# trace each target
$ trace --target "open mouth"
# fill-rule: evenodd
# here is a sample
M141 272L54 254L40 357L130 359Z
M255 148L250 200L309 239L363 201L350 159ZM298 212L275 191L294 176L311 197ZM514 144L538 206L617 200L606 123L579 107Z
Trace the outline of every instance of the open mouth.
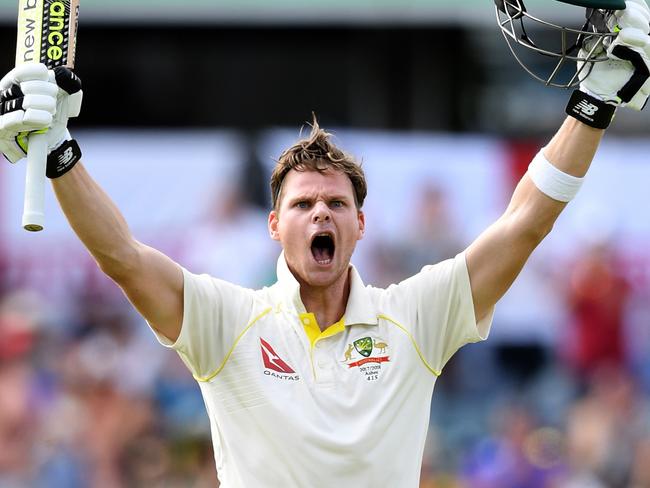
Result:
M318 264L323 265L327 265L331 263L334 255L335 249L334 241L331 235L323 233L315 236L312 241L311 250L313 256Z

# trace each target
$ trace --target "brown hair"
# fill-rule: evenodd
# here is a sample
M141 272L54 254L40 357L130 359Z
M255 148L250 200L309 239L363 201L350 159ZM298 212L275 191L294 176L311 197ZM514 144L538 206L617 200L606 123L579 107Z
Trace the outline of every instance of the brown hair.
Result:
M271 184L272 205L274 210L278 210L283 181L287 174L292 169L299 171L317 171L322 173L330 169L342 172L348 176L353 186L355 202L357 209L361 209L367 194L367 185L363 170L354 158L344 152L331 142L331 134L321 129L314 114L310 136L300 140L281 154L278 160L271 177Z

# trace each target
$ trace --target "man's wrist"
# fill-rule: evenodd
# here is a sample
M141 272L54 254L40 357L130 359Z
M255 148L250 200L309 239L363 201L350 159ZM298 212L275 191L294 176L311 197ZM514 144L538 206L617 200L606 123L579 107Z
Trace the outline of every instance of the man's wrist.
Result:
M77 162L81 159L82 153L78 143L73 139L65 141L49 153L47 163L46 176L51 179L54 179L62 176L72 169Z
M598 129L605 129L609 126L615 115L616 106L608 103L585 92L580 90L575 90L572 95L566 107L566 114L578 120L591 127Z

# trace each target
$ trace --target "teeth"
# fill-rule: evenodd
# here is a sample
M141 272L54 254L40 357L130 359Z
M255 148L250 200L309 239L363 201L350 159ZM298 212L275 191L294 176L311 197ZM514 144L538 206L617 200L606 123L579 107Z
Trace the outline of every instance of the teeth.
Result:
M318 264L325 265L330 264L332 260L330 259L326 259L328 260L323 260L317 261Z

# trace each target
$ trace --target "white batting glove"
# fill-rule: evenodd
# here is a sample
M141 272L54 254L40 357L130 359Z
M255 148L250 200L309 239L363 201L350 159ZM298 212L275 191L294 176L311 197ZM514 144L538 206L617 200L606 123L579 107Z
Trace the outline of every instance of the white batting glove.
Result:
M28 135L33 132L47 131L48 154L72 138L67 129L68 119L79 114L83 97L80 79L66 68L58 68L53 71L40 64L26 64L15 68L0 81L0 151L13 164L27 156L28 142Z
M617 11L611 18L608 26L612 32L618 32L618 35L607 49L609 60L595 63L588 77L581 82L580 90L599 100L605 101L608 105L629 107L635 110L641 110L645 105L650 94L650 15L650 10L644 0L626 0L626 10Z

